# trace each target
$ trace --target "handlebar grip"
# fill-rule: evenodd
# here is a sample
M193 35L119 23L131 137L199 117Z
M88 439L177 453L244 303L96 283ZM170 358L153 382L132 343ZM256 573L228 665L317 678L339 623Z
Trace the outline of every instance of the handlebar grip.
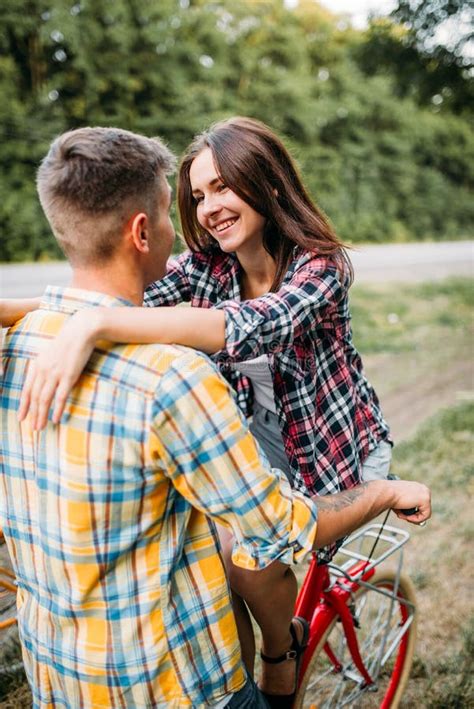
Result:
M416 514L419 510L418 506L413 508L399 510L402 514L406 516L410 516Z
M406 516L410 516L416 514L419 510L418 506L413 508L403 509L399 510L402 514ZM387 477L388 480L400 480L399 476L393 473L389 473Z

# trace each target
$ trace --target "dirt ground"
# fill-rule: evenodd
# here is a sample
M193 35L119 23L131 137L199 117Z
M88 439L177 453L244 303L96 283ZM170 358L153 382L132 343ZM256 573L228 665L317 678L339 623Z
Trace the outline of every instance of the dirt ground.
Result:
M384 414L389 423L395 442L399 442L413 435L421 424L440 410L474 397L474 368L472 348L459 351L457 342L452 344L448 341L443 343L443 349L438 349L438 342L430 354L428 363L426 352L414 353L387 353L364 356L364 363L369 379L380 397Z
M412 538L405 552L405 568L415 582L419 617L419 629L413 669L402 703L401 708L435 706L444 709L467 709L471 706L456 694L451 702L446 686L453 676L464 641L462 633L472 627L474 616L474 602L472 591L474 584L474 566L472 562L472 502L473 488L472 471L465 473L465 481L458 487L450 484L449 476L460 468L459 452L454 451L451 469L447 468L445 482L437 479L438 473L426 468L408 470L402 465L397 468L397 458L395 454L395 473L427 481L433 488L433 516L425 529L410 529ZM394 440L399 444L411 439L425 422L437 413L450 407L474 400L474 380L473 341L468 339L463 345L455 338L435 341L430 351L373 354L364 358L365 368L381 399L384 413L390 424ZM470 430L471 445L466 448L466 470L472 463L474 431ZM455 441L445 443L446 447L456 445ZM466 445L466 441L459 439L459 443ZM428 458L421 453L420 458Z

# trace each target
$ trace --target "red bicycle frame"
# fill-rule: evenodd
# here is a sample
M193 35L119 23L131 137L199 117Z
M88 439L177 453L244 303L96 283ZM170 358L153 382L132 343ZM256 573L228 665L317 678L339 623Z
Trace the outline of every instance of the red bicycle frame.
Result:
M367 685L373 684L373 680L367 671L360 654L354 627L354 621L348 603L353 592L357 590L359 582L340 579L330 588L329 570L327 566L318 566L314 555L298 596L294 614L305 618L310 623L310 632L308 649L303 658L300 677L303 676L314 651L334 619L340 617L353 661ZM340 672L342 667L327 642L323 648L334 667L334 672ZM360 574L368 564L365 560L355 564L351 569L351 574ZM360 578L364 581L368 581L376 572L372 567Z

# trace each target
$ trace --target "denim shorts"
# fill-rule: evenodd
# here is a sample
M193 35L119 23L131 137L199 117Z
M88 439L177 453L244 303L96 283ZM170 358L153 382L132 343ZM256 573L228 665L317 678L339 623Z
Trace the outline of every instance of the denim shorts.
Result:
M392 446L385 441L380 441L377 446L368 456L362 466L361 477L361 481L366 482L374 480L381 480L386 479L389 473L392 455Z
M252 422L249 427L251 432L257 440L267 457L272 467L277 468L283 471L291 484L293 482L289 464L285 450L277 415L255 402Z

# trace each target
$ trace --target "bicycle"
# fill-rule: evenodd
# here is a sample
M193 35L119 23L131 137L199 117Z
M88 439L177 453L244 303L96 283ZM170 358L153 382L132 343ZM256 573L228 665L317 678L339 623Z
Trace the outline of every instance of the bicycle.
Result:
M410 536L408 532L385 524L389 514L382 523L372 523L354 532L341 547L335 559L342 562L319 567L314 556L310 564L296 602L295 615L305 617L310 625L309 641L302 660L294 709L335 709L340 707L394 709L398 706L409 676L413 658L416 633L416 613L414 588L408 577L402 574L403 554L402 548ZM385 570L379 566L388 558L395 556L397 562L395 570ZM378 555L374 557L375 547L379 547Z

